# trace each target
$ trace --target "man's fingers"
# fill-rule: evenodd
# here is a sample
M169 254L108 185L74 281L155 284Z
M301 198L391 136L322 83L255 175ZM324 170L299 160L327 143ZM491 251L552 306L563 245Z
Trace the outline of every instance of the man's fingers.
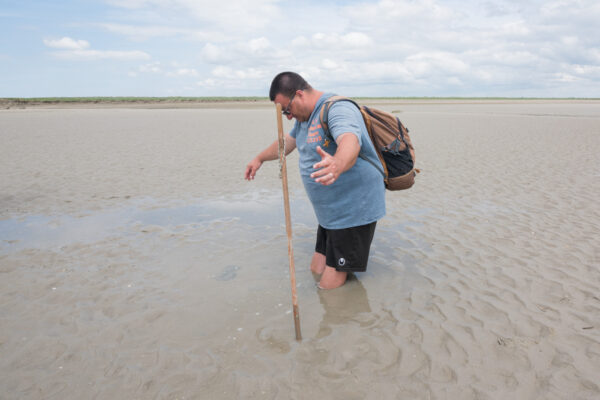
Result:
M319 169L324 168L330 165L330 162L326 160L323 160L313 165L313 169Z
M324 185L328 185L332 184L335 180L335 177L333 173L328 173L316 179L315 180L315 181Z
M321 161L314 164L313 168L318 170L311 174L311 178L315 179L315 181L324 185L328 185L332 184L335 180L335 175L331 172L333 167L334 171L336 167L332 164L334 159L330 154L326 152L318 145L316 148L317 153L322 157Z
M311 174L311 178L317 178L327 174L329 173L324 169L319 169L319 170L314 172ZM316 168L316 165L315 166Z
M318 169L320 170L314 172L310 175L316 182L323 183L330 180L335 180L336 176L336 174L330 169L322 168L324 169Z
M316 149L317 153L322 157L322 160L333 157L328 153L326 152L319 146L317 146Z
M260 168L263 162L257 159L254 159L247 165L245 173L245 178L248 180L253 180L257 172Z
M324 151L320 146L316 147L317 152L322 158L323 159L319 162L314 164L313 167L315 169L324 168L330 165L332 156Z
M248 180L253 180L258 169L258 168L251 164L250 164L246 167L245 174L245 179Z

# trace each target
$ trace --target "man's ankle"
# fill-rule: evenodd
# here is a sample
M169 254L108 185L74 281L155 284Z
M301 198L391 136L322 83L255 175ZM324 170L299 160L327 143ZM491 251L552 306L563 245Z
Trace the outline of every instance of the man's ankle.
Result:
M345 282L347 278L347 272L343 272L335 270L335 268L329 267L327 265L319 283L319 288L324 289L333 289L342 286Z

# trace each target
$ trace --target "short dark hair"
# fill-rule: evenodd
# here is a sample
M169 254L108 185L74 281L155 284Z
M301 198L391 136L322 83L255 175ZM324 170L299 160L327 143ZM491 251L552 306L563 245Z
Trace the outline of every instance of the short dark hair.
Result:
M271 84L270 91L270 100L274 101L277 94L281 94L291 98L297 90L309 90L313 88L297 73L288 71L279 73L273 80Z

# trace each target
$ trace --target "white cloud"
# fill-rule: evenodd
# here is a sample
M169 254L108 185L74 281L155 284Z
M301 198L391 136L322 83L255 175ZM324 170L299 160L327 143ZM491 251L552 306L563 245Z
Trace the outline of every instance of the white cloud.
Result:
M253 53L258 53L268 49L272 46L271 45L268 39L264 37L260 37L260 38L253 39L249 41L248 45L248 49Z
M202 81L197 82L197 85L201 87L208 88L212 89L218 86L218 82L214 79L210 78Z
M341 36L341 43L346 46L351 47L362 47L370 45L372 41L369 36L363 33L359 32L351 32Z
M576 81L579 79L575 76L567 73L562 72L558 72L560 73L556 73L552 74L553 78L554 81L564 83L571 83Z
M329 59L324 59L322 62L323 69L324 68L329 70L333 70L338 68L338 64L334 61Z
M201 55L205 62L206 61L210 63L216 63L225 61L229 58L227 56L220 47L211 43L208 43L202 48Z
M133 9L139 8L152 3L152 1L144 0L106 0L106 2L115 6L126 8Z
M107 0L115 6L132 9L158 9L162 11L161 16L177 15L183 12L194 17L198 21L216 31L243 32L250 33L263 28L284 17L282 10L278 6L278 0L230 0L226 2L216 2L212 0Z
M177 62L170 62L168 68L163 67L161 63L157 61L147 63L139 66L137 71L133 72L138 76L138 72L142 74L149 74L160 75L168 77L190 77L197 78L200 74L197 69L184 66Z
M263 69L254 68L242 69L234 69L228 66L217 66L212 71L212 75L217 78L232 79L239 79L243 80L248 79L261 79L266 77Z
M174 71L167 72L167 76L184 77L188 76L191 77L196 77L199 75L197 70L192 68L179 68Z
M259 37L250 39L246 41L227 41L216 44L210 42L205 44L199 52L199 58L201 62L211 65L231 65L237 69L245 69L256 68L256 66L266 67L270 65L277 65L293 58L293 55L290 50L281 48L276 44L272 44L270 40L265 37Z
M189 28L184 28L176 26L158 25L153 24L151 25L106 23L101 23L96 25L112 33L123 35L135 41L144 41L159 38L167 38L180 37L188 40L199 41L222 40L226 40L227 36L223 32L215 31L208 31Z
M150 57L147 53L138 50L128 51L100 50L95 50L89 49L90 43L85 40L75 40L68 37L54 40L50 39L44 39L43 41L46 46L52 48L60 50L50 53L54 56L61 59L76 60L103 60L107 59L122 60L130 60L149 59Z
M141 26L111 23L98 24L98 25L110 32L119 34L134 38L147 39L158 37L167 37L189 32L189 31L174 27L164 26Z
M293 47L304 48L310 46L310 41L304 36L301 36L294 38L291 43Z
M225 65L221 65L213 68L210 72L210 76L205 79L196 82L197 86L210 91L216 90L215 94L224 93L239 94L240 85L250 87L256 95L258 89L261 95L265 95L264 91L265 82L272 78L270 71L260 68L235 69Z
M316 87L335 91L342 87L344 94L385 95L462 95L491 94L499 88L506 91L498 94L522 93L522 87L531 88L531 93L554 93L558 87L564 92L585 89L585 93L600 92L600 27L600 4L595 0L551 0L547 2L520 2L513 0L459 1L425 0L396 0L337 2L298 2L290 9L290 4L276 0L214 2L207 0L106 0L115 7L100 15L107 20L93 24L104 36L100 38L107 50L96 49L87 41L67 37L46 39L44 43L55 57L76 60L147 60L133 73L139 78L152 79L158 85L188 87L193 83L198 88L217 91L221 88L241 94L264 94L272 77L282 70L299 71Z
M314 53L317 51L324 51L329 54L343 54L357 58L361 55L366 56L365 50L369 52L373 43L373 39L367 34L360 32L351 32L343 34L335 33L316 32L311 34L309 38L303 35L298 36L292 39L290 43L293 48L299 52L305 52Z
M139 66L139 71L143 73L160 73L162 72L161 63L157 61Z
M596 80L600 79L600 65L570 65L565 68L570 68L576 75L583 78L587 78Z
M82 50L88 48L90 45L88 41L82 40L76 40L68 37L64 37L60 39L44 39L43 41L46 46L51 48L71 50Z
M411 71L410 72L402 62L374 62L367 60L342 64L337 63L331 60L325 59L321 68L316 68L309 66L304 66L301 74L310 76L310 80L313 80L321 85L327 85L331 90L338 91L337 86L350 86L354 85L359 86L377 84L383 82L388 85L404 84L415 79Z
M71 60L104 60L108 59L119 60L139 60L150 59L150 56L146 53L142 51L117 51L85 50L70 50L68 51L59 51L52 53L56 58Z
M341 12L358 25L355 26L369 26L375 29L387 29L392 28L394 32L400 30L406 31L408 23L411 26L425 23L430 25L439 21L447 22L456 19L459 15L458 9L463 7L454 7L443 5L443 2L432 0L410 1L400 1L384 0L376 3L366 2L346 5ZM427 29L426 25L421 29Z
M469 73L469 65L463 61L460 57L452 53L437 51L432 52L423 52L407 57L405 63L407 69L416 75L430 75L434 74L439 75L456 74Z

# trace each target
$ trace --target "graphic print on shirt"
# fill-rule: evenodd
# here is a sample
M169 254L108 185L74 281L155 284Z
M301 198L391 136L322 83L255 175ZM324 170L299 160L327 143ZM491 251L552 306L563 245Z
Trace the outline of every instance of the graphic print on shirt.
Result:
M318 143L322 141L323 140L320 133L321 131L321 125L318 120L313 120L308 130L307 143ZM323 146L327 147L329 143L323 145Z

